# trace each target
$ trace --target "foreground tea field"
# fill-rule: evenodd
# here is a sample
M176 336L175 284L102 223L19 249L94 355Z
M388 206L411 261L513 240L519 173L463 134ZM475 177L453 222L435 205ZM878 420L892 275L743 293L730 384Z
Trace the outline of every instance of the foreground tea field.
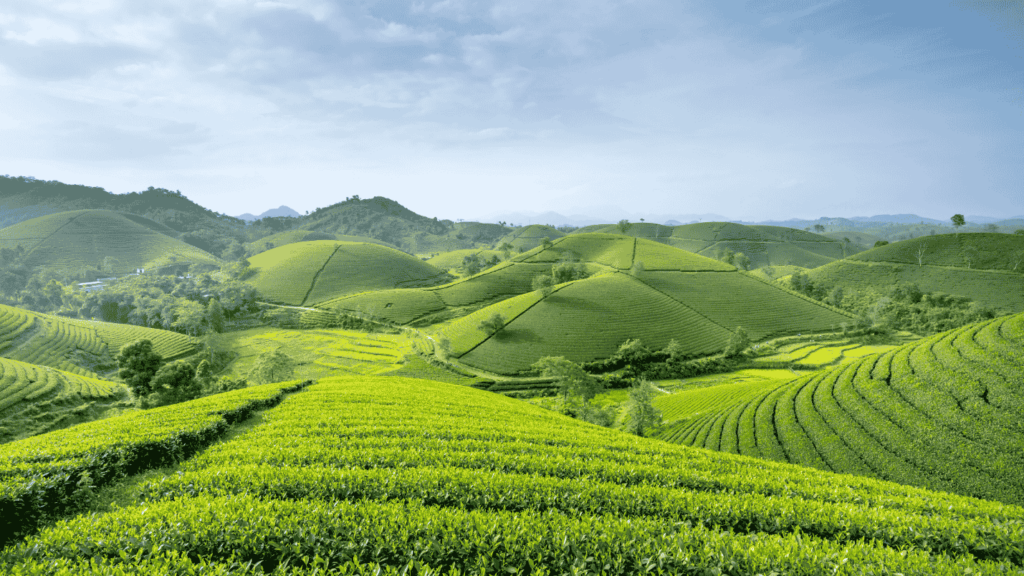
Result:
M868 574L941 575L1021 573L1024 509L850 476L662 444L592 426L496 395L422 380L354 377L331 379L303 390L263 414L259 425L186 461L179 472L140 485L138 502L100 515L83 515L48 528L0 554L0 569L9 574L35 574L58 570L110 574L126 568L137 572L243 574L265 571L286 574L591 574Z
M907 484L1020 504L1024 502L1024 315L1013 315L947 332L880 354L869 355L830 370L812 373L787 383L736 394L722 394L702 417L661 430L661 436L674 442L805 465L825 470L877 477Z

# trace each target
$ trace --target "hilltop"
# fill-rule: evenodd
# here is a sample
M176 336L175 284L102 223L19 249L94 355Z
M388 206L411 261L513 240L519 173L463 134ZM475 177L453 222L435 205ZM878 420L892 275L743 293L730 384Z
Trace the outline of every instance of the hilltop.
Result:
M42 216L0 229L0 249L13 249L20 247L26 252L24 264L34 268L47 268L73 271L92 265L114 275L134 272L136 268L154 269L170 265L204 264L214 267L220 264L219 258L168 235L170 229L159 223L137 215L101 210L80 210Z
M260 253L249 260L253 274L245 280L270 300L293 305L312 305L348 294L388 289L398 287L436 284L451 278L436 267L395 249L375 244L320 240L289 244Z
M774 226L748 225L724 222L707 222L672 226L650 223L630 223L624 230L618 225L596 225L579 229L573 234L597 232L626 234L630 236L652 240L713 258L719 258L730 253L742 253L748 257L750 268L793 265L808 268L817 267L847 256L862 248L856 245L806 231Z
M1007 312L1024 312L1024 236L1015 234L970 233L929 236L884 245L806 272L808 278L828 290L835 286L842 286L846 291L874 290L880 293L897 284L915 284L923 291L936 292L965 297L992 309Z
M1024 315L1018 314L960 328L888 351L859 358L846 365L807 375L783 384L773 382L740 391L723 388L681 393L673 402L684 403L690 398L707 403L705 396L718 394L720 401L700 413L664 428L658 436L673 442L804 465L830 471L874 477L917 486L1017 504L1024 504L1024 392L1019 387L1024 378Z

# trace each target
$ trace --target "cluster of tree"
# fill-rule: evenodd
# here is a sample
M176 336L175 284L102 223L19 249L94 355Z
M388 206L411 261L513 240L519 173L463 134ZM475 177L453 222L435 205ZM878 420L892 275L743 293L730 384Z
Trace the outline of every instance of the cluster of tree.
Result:
M592 404L593 398L605 390L605 381L587 372L582 366L563 357L544 357L533 364L533 368L543 376L554 379L557 386L563 413L591 423L607 427L613 426L616 422L617 413L613 407L602 408ZM629 432L642 436L661 423L661 412L652 404L657 392L647 380L637 379L630 387L623 426Z
M535 277L532 283L533 290L541 290L545 296L549 295L555 285L576 280L586 279L590 275L584 263L580 262L570 256L552 265L551 274L543 274Z
M285 381L293 375L293 362L289 357L276 350L261 353L246 378L216 377L212 365L208 359L200 359L198 355L190 359L165 362L161 356L153 350L152 342L146 338L123 346L115 358L118 366L118 376L130 390L140 407L149 408L171 404L246 387L251 382L257 384Z
M630 382L636 379L646 379L655 380L675 378L687 378L708 374L726 372L732 370L742 358L750 344L749 336L742 327L738 327L721 353L713 356L697 358L685 351L680 343L673 339L661 350L651 350L638 339L627 339L613 355L608 358L585 363L581 366L590 373L601 374L616 372L605 377L607 387L620 388L628 386Z
M59 299L47 299L52 311L64 316L92 319L176 331L195 336L211 332L221 332L227 322L245 314L259 312L258 294L252 286L235 280L219 280L211 274L206 273L192 276L145 275L118 280L101 291L87 293L73 286L56 286L53 291L60 290Z
M482 271L497 265L502 261L496 254L487 259L483 259L479 254L472 254L464 257L461 267L465 274L468 276L474 275Z
M855 324L857 328L875 327L880 330L905 330L922 335L933 334L995 317L993 311L965 297L948 295L940 292L925 292L915 284L897 284L882 292L867 290L854 294L847 293L842 286L829 286L823 283L816 283L802 273L796 273L790 277L790 286L793 290L820 301L853 313L859 317ZM851 326L843 326L844 331Z
M733 250L726 248L722 248L717 251L716 258L721 261L734 266L742 270L749 270L751 265L750 259L742 252L734 252Z

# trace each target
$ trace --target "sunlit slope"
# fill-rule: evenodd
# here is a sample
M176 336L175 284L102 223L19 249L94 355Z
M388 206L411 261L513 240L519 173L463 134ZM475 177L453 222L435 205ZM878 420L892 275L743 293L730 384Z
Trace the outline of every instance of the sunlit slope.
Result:
M982 305L1007 312L1024 312L1024 236L1003 234L972 233L968 234L927 236L881 246L808 272L808 278L827 287L841 286L845 289L873 289L882 292L899 283L914 283L925 292L937 292L966 297Z
M264 413L257 426L190 459L179 472L141 485L144 502L97 515L83 515L47 529L0 555L0 570L14 574L93 566L173 573L247 573L238 566L259 563L261 570L308 574L328 566L340 573L441 573L624 574L867 574L944 575L1020 573L1022 554L1017 542L1024 512L1021 508L798 467L666 445L590 425L493 394L424 380L358 377L329 379L295 394Z
M80 210L43 216L0 229L0 248L12 248L22 246L28 253L26 264L35 267L75 270L88 266L101 266L112 274L125 274L139 268L156 268L170 264L188 263L218 265L220 261L212 255L168 235L175 233L165 226L140 216L103 210Z
M0 442L33 435L54 428L94 418L111 404L127 396L127 390L120 384L0 357Z
M540 246L545 237L552 241L565 236L562 232L550 226L542 225L529 225L515 230L499 239L495 244L495 248L508 242L517 251L526 251Z
M534 278L551 273L553 265L565 262L580 262L590 274L619 270L630 270L636 262L642 262L645 270L736 271L732 266L647 240L608 234L574 234L553 241L549 248L538 246L476 275L441 286L419 289L401 289L359 294L326 302L324 306L344 311L369 313L402 324L448 315L460 316L476 308L532 291Z
M414 257L394 249L374 244L330 241L309 241L290 244L269 250L250 258L250 264L256 272L248 281L268 299L292 305L311 305L347 294L393 288L404 285L431 284L442 280L447 276L435 267Z
M437 267L442 270L448 270L462 266L465 258L475 256L481 261L485 261L494 258L504 260L504 254L500 251L475 248L450 251L438 254L425 261L430 264Z
M373 238L362 236L355 236L325 232L313 231L302 229L297 229L280 232L249 243L245 246L255 252L261 252L296 242L326 240L336 241L370 243L396 248L396 247L386 242Z
M852 319L842 313L775 287L734 270L714 272L647 271L638 276L615 272L561 285L548 296L533 292L489 306L444 326L436 334L451 342L451 354L468 365L497 373L508 374L524 371L541 356L562 356L578 362L610 357L626 339L637 338L650 348L662 348L672 339L677 340L687 354L697 356L721 351L735 330L741 326L756 340L785 333L825 331ZM506 321L505 327L492 335L479 328L480 322L499 313Z
M195 352L197 344L195 339L179 333L129 325L65 318L36 313L0 304L0 356L24 362L57 368L80 375L90 376L114 370L114 357L123 345L141 339L148 339L153 342L155 351L165 359L179 358Z
M624 234L630 236L652 240L713 258L727 250L737 253L742 252L750 259L751 267L794 265L809 268L820 266L853 253L857 248L818 234L784 227L740 224L720 222L681 225L673 227L649 223L632 223ZM597 225L583 228L573 233L622 233L617 225Z
M1017 314L951 331L881 354L870 355L840 367L804 376L784 385L768 386L754 394L733 394L697 418L664 428L659 436L670 441L848 473L876 477L907 484L1019 504L1024 502L1024 315Z

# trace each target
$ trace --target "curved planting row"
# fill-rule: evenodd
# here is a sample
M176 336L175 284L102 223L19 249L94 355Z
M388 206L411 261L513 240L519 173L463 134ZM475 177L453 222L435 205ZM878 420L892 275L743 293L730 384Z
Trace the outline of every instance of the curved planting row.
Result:
M439 573L632 574L647 572L682 574L993 574L1022 573L1024 509L879 481L671 446L584 424L498 395L428 381L396 378L338 378L313 386L265 413L260 425L185 462L180 472L141 486L141 502L99 516L85 515L57 524L0 555L0 568L15 575L53 566L100 566L110 574L129 565L175 566L174 573L221 573L253 566L290 573Z
M866 475L909 484L1019 504L1024 502L1024 315L1015 315L961 328L883 353L860 358L845 366L804 376L786 385L726 407L690 425L689 434L675 433L669 439L678 443L791 462L833 471Z
M57 516L75 507L82 487L100 486L124 474L169 463L190 455L222 434L229 423L243 419L257 409L278 403L284 391L298 389L308 383L289 382L247 388L170 406L88 423L0 445L0 546L19 534L30 532L40 521Z

